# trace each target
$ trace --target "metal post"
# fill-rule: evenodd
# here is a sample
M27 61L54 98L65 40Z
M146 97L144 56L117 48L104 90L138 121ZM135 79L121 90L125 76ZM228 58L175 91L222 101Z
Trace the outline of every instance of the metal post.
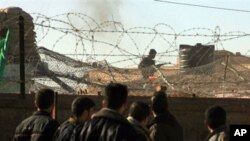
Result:
M22 98L25 98L25 55L24 40L24 18L21 16L19 16L19 23L18 21L19 27L19 47L20 63L20 93Z
M222 90L223 98L224 96L224 92L226 80L227 70L229 58L229 55L227 55L226 58L226 62L224 72L224 77L223 81Z
M226 78L228 63L229 55L227 55L226 58L226 63L224 71L224 80L225 82Z

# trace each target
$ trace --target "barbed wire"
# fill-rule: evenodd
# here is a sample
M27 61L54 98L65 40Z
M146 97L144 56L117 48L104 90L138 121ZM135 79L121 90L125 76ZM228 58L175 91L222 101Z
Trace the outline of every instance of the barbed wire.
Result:
M47 68L51 70L51 74L75 89L85 87L81 84L88 84L92 86L102 86L112 81L125 83L132 89L140 90L146 92L143 86L146 82L142 79L140 70L137 69L138 64L142 58L147 55L147 51L151 48L155 48L158 52L156 58L157 63L167 63L172 67L163 67L159 69L159 73L164 76L163 78L173 85L173 90L190 94L195 93L201 96L210 96L216 93L231 92L230 88L235 89L242 88L246 93L250 89L244 86L249 86L249 77L250 73L248 67L244 67L241 63L233 60L229 62L231 66L237 66L228 71L228 79L223 80L223 75L225 66L221 65L226 62L222 59L215 61L209 64L198 67L186 69L186 73L181 73L178 65L169 60L179 58L179 49L178 45L181 44L181 38L202 38L202 44L220 46L225 49L223 45L225 41L237 40L244 37L249 37L250 34L240 31L231 31L223 33L218 25L214 28L197 27L191 28L178 32L170 25L163 23L156 24L154 27L138 27L126 28L122 23L115 21L107 21L99 23L92 18L82 13L70 13L60 14L52 17L48 17L39 13L33 13L35 29L37 33L37 44L41 46L46 46L50 51L46 54L40 53L42 61ZM34 72L32 80L36 79L36 85L39 86L49 85L53 78L41 77L37 77L41 74ZM150 83L151 86L165 83L160 78L155 82ZM54 83L51 87L60 89L61 85ZM61 51L59 55L52 52L59 48ZM78 59L87 64L80 64L81 67L73 67L80 65ZM206 85L207 88L199 87L202 85ZM72 60L65 56L72 56ZM88 77L84 78L86 73L88 73ZM145 89L153 89L152 86ZM246 56L250 51L246 51ZM70 50L70 53L64 50ZM75 65L69 65L69 62ZM244 78L244 82L241 78L240 77ZM19 80L12 80L17 82ZM11 64L11 60L8 62ZM229 86L236 85L233 87Z
M51 18L45 16L43 21L48 20L52 23L52 21L62 23L70 27L65 28L50 25L46 25L39 23L34 23L38 26L44 27L62 32L63 34L65 34L58 38L58 40L54 43L53 47L55 47L58 42L64 37L69 34L72 34L78 38L79 38L79 41L87 40L91 42L98 42L102 44L106 44L120 50L121 55L123 57L122 52L126 54L133 54L125 51L123 48L119 48L119 44L123 37L126 35L130 38L130 40L134 45L136 48L139 55L140 56L140 52L137 43L133 40L135 39L129 35L131 34L150 35L154 35L154 36L145 48L143 52L144 55L146 51L150 46L150 44L154 42L156 37L159 36L167 43L169 44L169 48L178 48L176 44L178 37L209 37L213 38L209 42L204 44L210 44L215 43L219 44L223 41L226 41L244 37L249 36L249 34L240 31L236 31L230 32L224 34L218 33L215 31L219 29L219 27L214 28L216 29L203 28L199 27L200 28L193 28L187 29L179 33L176 33L174 29L170 26L166 24L161 23L157 24L154 28L142 27L136 27L125 30L121 23L113 21L106 21L102 23L98 24L95 20L91 18L86 15L79 13L66 13L66 14L62 14L55 16ZM90 38L97 33L118 33L120 34L119 39L113 44L106 42L104 42ZM81 17L80 19L86 23L87 23L87 26L91 29L83 29L75 27L71 24L73 23L70 19L69 17L73 15L74 16ZM160 26L165 26L169 28L174 33L168 33L158 32L157 29ZM208 31L212 34L202 34L198 33L192 34L183 34L191 31L195 31L197 30L201 30ZM170 41L164 38L165 35L174 37L174 41ZM91 22L95 23L95 27L91 27L91 25L85 19L86 17L91 20ZM58 20L60 16L64 16L66 15L68 21ZM105 30L105 27L109 27L112 26L116 27L116 30ZM116 23L118 25L122 30L117 29ZM135 30L139 30L141 29L145 31L133 31ZM150 30L154 32L146 31L144 30ZM43 17L39 14L39 18ZM84 44L82 41L82 45ZM91 49L95 50L95 48ZM92 53L93 55L96 53ZM59 25L61 24L56 24ZM42 36L45 37L47 36Z

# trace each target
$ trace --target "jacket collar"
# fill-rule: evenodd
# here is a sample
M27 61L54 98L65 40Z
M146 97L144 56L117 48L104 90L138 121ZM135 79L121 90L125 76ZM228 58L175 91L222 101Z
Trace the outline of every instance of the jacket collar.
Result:
M174 126L177 122L174 116L168 111L165 112L157 116L150 122L149 127L153 125L153 124L160 123L164 123L169 125L173 125Z
M227 129L226 125L223 125L219 127L213 131L213 133L217 133L220 132L228 130Z
M213 136L216 134L220 133L221 132L229 132L227 130L227 126L225 125L223 125L221 126L216 129L206 137L205 141L207 141Z
M80 121L78 121L80 120L73 116L70 116L68 120L66 121L72 124L76 124L85 123Z
M127 119L122 115L116 111L112 109L106 108L102 108L102 109L93 115L92 118L101 117L103 117L118 121L126 123L128 123Z
M147 133L148 133L148 129L137 121L138 120L136 120L132 117L130 116L126 119L133 125L134 125L142 130Z
M45 111L36 111L32 114L35 115L42 115L46 116L51 117L51 114L49 112Z

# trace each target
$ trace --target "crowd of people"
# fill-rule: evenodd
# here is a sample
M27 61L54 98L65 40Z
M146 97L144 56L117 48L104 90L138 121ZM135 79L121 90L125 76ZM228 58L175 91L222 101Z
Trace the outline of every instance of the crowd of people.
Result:
M13 139L13 141L184 141L183 128L172 113L168 110L168 101L166 92L166 87L163 86L157 87L155 92L151 98L150 103L148 103L141 101L134 101L129 108L128 117L126 118L124 114L128 106L127 100L128 98L128 90L127 86L119 83L110 83L105 87L105 91L103 96L102 107L99 111L95 112L95 102L91 99L87 97L81 96L74 99L71 106L71 111L72 115L64 122L60 125L58 121L54 120L51 116L52 110L54 106L54 91L50 89L42 89L35 94L35 105L37 109L31 116L24 120L17 126ZM228 141L226 123L226 111L221 107L215 106L205 110L205 123L210 133L205 140L208 141ZM141 71L142 75L145 80L154 74L155 70L152 66L155 65L156 50L151 49L147 57L143 57L138 67ZM149 117L153 117L151 121Z
M105 88L103 96L102 107L100 110L95 112L95 102L91 99L85 96L80 96L74 99L71 106L71 116L64 122L60 125L58 121L54 120L51 115L54 104L54 91L50 89L40 89L35 95L35 105L37 109L34 114L24 120L17 126L13 139L13 141L184 141L184 133L182 126L168 108L168 100L166 92L166 87L162 86L156 87L155 91L149 102L141 101L135 101L128 105L128 90L127 86L119 83L110 83ZM228 141L228 130L226 126L226 111L221 107L216 105L208 108L205 112L205 125L210 133L204 141ZM155 63L156 50L151 49L147 57L143 57L138 67L141 71L144 80L148 79L154 74L155 70L152 66L156 66ZM127 118L125 115L126 108L129 108ZM163 64L159 64L160 67Z
M95 112L95 102L91 99L85 96L80 96L74 99L71 106L71 116L64 122L60 125L58 121L54 120L51 115L54 102L54 91L50 89L40 89L35 95L35 105L37 109L34 114L24 120L17 126L13 139L13 141L184 141L183 128L172 113L168 110L168 100L167 95L164 90L159 89L155 91L149 102L139 101L135 101L128 105L128 90L127 86L119 83L110 83L105 88L103 96L102 107L100 110ZM222 107L218 106L209 107L205 112L205 123L210 133L205 140L208 141L228 141L226 122L226 112ZM129 108L127 118L124 114L128 106Z

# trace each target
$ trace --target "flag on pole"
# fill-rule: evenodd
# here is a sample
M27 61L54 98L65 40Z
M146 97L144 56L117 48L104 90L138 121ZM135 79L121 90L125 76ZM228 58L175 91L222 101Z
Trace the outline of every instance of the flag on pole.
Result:
M0 78L2 78L4 71L5 67L5 63L8 49L10 34L9 29L6 34L5 38L0 40Z

